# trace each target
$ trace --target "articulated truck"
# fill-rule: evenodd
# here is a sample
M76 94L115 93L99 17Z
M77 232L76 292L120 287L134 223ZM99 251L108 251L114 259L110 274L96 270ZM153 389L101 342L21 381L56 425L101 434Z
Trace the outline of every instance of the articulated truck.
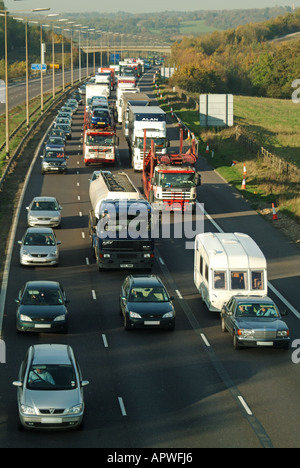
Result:
M196 172L195 165L197 158L195 139L192 141L192 145L184 154L183 149L183 132L181 128L180 145L180 149L178 154L166 154L160 155L156 153L155 148L154 141L151 142L151 148L148 154L146 152L146 139L144 139L144 154L146 154L143 163L143 174L142 178L144 194L151 205L159 205L159 209L167 211L184 211L189 207L194 211L196 207L197 193L197 186L201 184L201 175Z
M146 136L146 151L149 152L152 139L154 142L156 155L161 155L166 154L169 141L166 136L166 113L158 106L147 107L138 105L134 106L130 105L128 111L128 133L127 140L129 148L129 152L131 159L131 164L135 171L143 171L144 148L145 138Z
M92 208L89 213L89 233L92 239L92 246L99 271L106 269L132 269L151 270L154 260L154 241L151 228L152 216L151 205L143 198L126 173L113 173L109 171L102 171L96 179L90 183L89 193Z

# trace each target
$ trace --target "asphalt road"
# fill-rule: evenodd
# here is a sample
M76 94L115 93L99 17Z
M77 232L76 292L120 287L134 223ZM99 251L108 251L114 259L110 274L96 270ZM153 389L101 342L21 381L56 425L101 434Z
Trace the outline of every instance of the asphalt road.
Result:
M222 334L219 315L210 313L202 303L193 283L193 251L185 249L185 239L169 238L156 240L157 255L153 271L161 277L175 301L177 316L175 333L153 330L125 332L119 312L118 298L121 284L128 271L99 272L93 258L87 220L90 204L88 194L89 176L94 169L84 167L80 145L83 111L82 107L74 118L72 138L66 149L69 159L67 175L41 175L39 158L35 161L24 197L16 230L3 319L3 329L7 352L6 364L0 364L0 448L45 447L49 448L98 447L111 449L166 448L175 452L196 448L220 448L299 447L300 412L298 398L300 381L299 366L292 362L292 350L254 349L234 351L229 334ZM69 343L74 349L83 371L83 378L91 381L85 391L86 411L84 431L56 433L19 432L15 389L10 383L17 378L19 365L31 343ZM197 165L202 174L202 185L198 190L198 200L205 203L205 210L212 218L205 218L205 231L219 230L248 233L257 241L267 257L270 283L277 293L269 292L281 308L288 308L278 297L278 292L297 310L298 298L300 253L287 239L250 208L248 204L211 169L205 159L200 157ZM69 298L70 323L68 335L15 335L15 298L22 285L30 279L58 279L63 285ZM61 241L61 264L55 268L22 268L19 264L19 247L17 243L26 229L26 207L33 197L41 194L56 196L63 207L63 224L56 237ZM125 169L137 186L141 188L141 175L130 169L127 146L119 128L120 143L118 163L112 170ZM293 340L300 338L299 318L290 311L287 320ZM178 127L168 123L168 136L175 148L178 144ZM151 93L151 74L142 78L141 85L145 91Z

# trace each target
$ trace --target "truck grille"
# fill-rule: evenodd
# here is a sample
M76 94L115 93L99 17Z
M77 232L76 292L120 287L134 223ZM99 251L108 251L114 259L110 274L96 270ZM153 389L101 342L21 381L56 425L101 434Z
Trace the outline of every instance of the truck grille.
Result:
M167 191L163 191L162 194L162 199L165 200L173 201L190 200L190 193L188 192L177 192Z
M129 240L112 240L109 244L105 245L106 244L102 245L103 250L114 251L126 251L131 252L140 251L147 252L151 251L152 247L152 242L147 240L143 241L133 240L135 241Z

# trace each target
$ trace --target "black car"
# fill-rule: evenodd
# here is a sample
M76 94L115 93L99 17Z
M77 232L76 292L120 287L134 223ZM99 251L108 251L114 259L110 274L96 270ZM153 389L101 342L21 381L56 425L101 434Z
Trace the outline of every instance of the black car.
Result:
M43 174L47 172L56 172L63 173L65 174L67 170L67 162L68 156L66 156L64 150L45 150L43 155L41 155L42 160L41 169L41 173Z
M282 316L287 315L286 311L280 313L276 305L269 297L234 296L222 307L221 316L222 331L231 333L233 340L233 345L236 350L242 347L268 347L289 349L289 334L289 330L287 324L282 320Z
M64 132L66 136L66 139L71 139L71 126L67 124L59 123L55 123L55 128L60 130Z
M125 280L121 288L120 297L120 309L124 319L124 327L127 331L136 328L162 328L174 330L175 326L175 310L172 303L173 297L170 297L165 287L159 277L155 275L129 275Z
M29 281L22 287L16 300L18 305L16 317L16 327L18 332L60 332L67 333L68 329L68 313L67 306L68 301L64 291L60 283L53 281Z

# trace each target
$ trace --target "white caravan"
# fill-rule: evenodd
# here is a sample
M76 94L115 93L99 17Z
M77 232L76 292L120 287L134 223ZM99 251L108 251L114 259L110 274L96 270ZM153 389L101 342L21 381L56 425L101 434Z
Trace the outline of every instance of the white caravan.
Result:
M196 287L209 310L219 312L224 304L234 295L257 296L266 296L268 292L267 289L267 262L262 252L253 239L246 234L240 233L206 233L197 235L195 241L194 264L194 281Z

